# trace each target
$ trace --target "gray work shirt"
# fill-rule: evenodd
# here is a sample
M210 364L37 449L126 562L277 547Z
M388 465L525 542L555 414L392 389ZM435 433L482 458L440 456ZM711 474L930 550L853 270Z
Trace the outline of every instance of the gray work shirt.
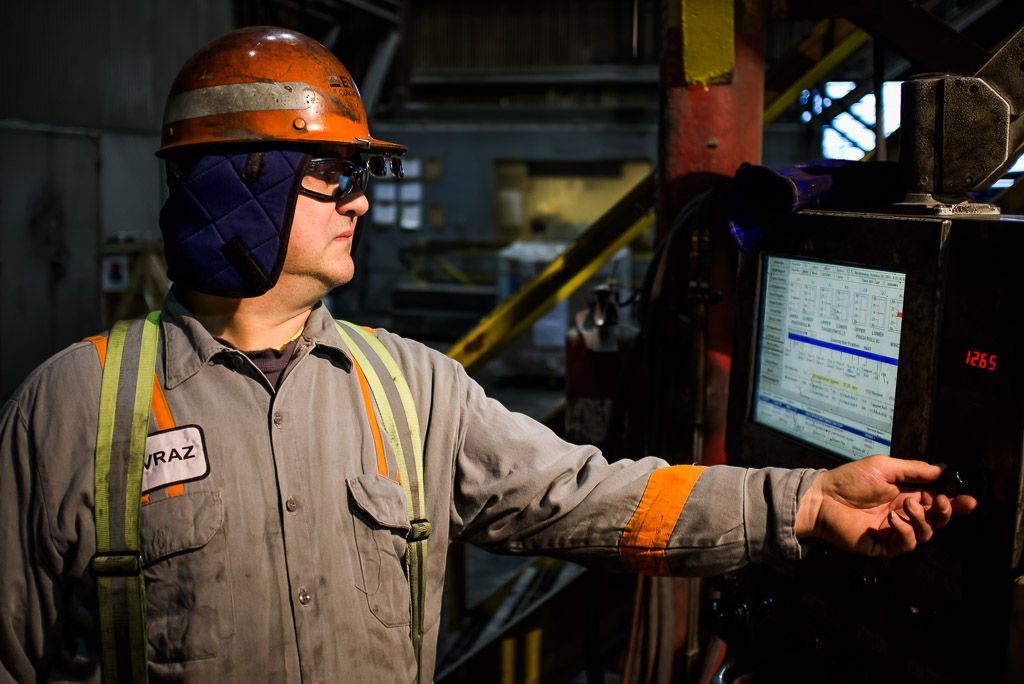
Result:
M407 522L403 487L379 473L371 430L350 356L325 306L313 309L277 392L244 355L219 343L171 295L163 312L156 370L176 427L199 426L209 475L185 483L178 494L158 488L142 506L141 538L145 572L151 681L412 682L416 666L409 636L409 592L403 568ZM425 617L424 682L432 679L447 547L456 538L499 552L552 555L610 570L628 569L618 547L656 470L667 465L656 458L608 463L593 447L569 445L535 422L488 399L458 363L422 345L379 330L375 335L395 357L411 388L425 444L426 509L431 524ZM89 562L95 551L93 480L101 368L95 346L83 341L55 355L32 374L0 413L0 538L3 604L0 613L0 680L100 681L97 597ZM750 470L721 466L702 471L664 542L667 570L684 576L719 573L775 553L795 559L802 552L792 530L799 499L813 478L810 471Z

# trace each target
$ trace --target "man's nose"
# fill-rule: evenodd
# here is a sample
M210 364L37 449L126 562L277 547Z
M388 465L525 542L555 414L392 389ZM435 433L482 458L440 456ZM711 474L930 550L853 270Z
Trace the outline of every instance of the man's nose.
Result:
M337 204L336 209L340 214L346 214L351 213L357 216L362 216L368 211L369 203L365 193L361 191L358 191L345 198Z

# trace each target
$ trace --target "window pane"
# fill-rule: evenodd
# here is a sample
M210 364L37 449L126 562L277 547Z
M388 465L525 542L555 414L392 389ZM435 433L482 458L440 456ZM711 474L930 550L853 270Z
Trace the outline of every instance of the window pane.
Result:
M387 182L375 181L371 184L373 200L377 202L393 202L396 198L396 184Z
M422 207L418 204L408 204L402 205L401 212L401 221L400 225L402 229L409 230L419 230L422 226Z
M399 184L399 191L400 199L404 202L418 202L422 200L423 194L423 187L421 183L417 182L404 182Z
M397 205L390 203L371 204L372 219L375 223L383 225L392 225L396 223L397 217Z

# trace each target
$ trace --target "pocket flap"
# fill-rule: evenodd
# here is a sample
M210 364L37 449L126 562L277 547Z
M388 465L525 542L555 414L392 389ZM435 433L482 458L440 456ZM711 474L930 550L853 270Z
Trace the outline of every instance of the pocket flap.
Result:
M145 504L141 513L141 550L144 564L148 565L165 556L203 547L208 543L222 526L224 521L224 508L220 492L198 492L183 494Z
M357 506L379 525L402 531L405 536L411 530L407 512L405 492L399 483L375 473L370 473L347 479L347 485Z

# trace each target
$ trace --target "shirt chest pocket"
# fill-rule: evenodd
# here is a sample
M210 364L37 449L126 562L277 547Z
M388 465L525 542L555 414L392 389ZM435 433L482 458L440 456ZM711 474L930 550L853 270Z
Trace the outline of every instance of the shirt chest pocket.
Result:
M409 604L409 591L405 570L406 539L410 530L405 493L399 483L373 473L347 479L347 483L362 581L361 589L366 597L369 609L385 626L407 625L410 621Z
M180 662L213 657L222 649L235 631L233 598L224 526L224 505L218 492L196 492L162 499L144 505L141 514L141 540L147 607L147 629L152 659L156 662Z

